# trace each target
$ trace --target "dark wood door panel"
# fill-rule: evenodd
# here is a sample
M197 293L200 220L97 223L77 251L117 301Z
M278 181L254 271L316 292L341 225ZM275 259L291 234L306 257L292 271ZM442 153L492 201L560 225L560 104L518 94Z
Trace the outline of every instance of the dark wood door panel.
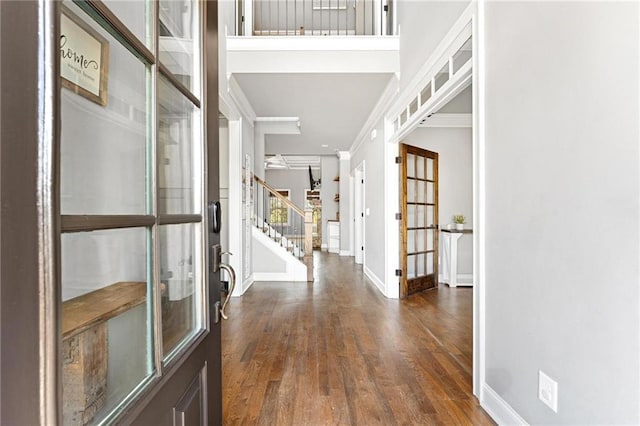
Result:
M220 375L213 374L207 358L207 349L204 344L200 344L194 352L190 354L184 362L178 361L180 367L169 373L157 388L159 391L140 402L138 410L132 409L130 414L126 416L123 423L137 425L171 426L175 425L194 426L192 425L220 424L221 420L205 401L208 393L205 389ZM207 340L213 338L219 345L220 341L219 325L213 336L208 336Z

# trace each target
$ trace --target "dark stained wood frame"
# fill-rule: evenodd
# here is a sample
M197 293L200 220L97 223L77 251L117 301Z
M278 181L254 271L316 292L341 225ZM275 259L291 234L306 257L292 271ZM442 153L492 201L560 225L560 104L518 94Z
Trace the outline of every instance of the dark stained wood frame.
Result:
M438 230L439 226L438 209L438 153L405 144L400 144L401 170L400 195L401 217L400 233L401 253L400 263L402 274L400 278L400 297L405 298L417 292L437 287L438 281L438 257L439 237ZM418 198L417 191L415 195L413 205L434 206L434 222L431 227L425 221L425 227L416 228L408 226L407 204L408 183L407 166L407 154L412 154L419 158L429 158L433 160L433 180L426 179L427 173L427 166L425 161L425 179L411 178L415 181L432 182L434 186L434 203L428 203L425 192L425 203L417 202ZM433 274L426 275L409 280L407 276L408 266L406 257L410 254L425 254L425 269L427 268L426 259L426 254L433 253ZM433 230L433 250L415 251L408 251L407 242L408 231L416 229ZM417 162L413 170L417 172Z

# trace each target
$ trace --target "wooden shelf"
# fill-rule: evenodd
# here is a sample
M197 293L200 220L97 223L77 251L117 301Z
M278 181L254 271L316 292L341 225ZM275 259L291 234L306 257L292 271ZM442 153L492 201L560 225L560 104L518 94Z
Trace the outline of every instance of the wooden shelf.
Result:
M146 282L119 282L63 302L62 307L62 339L66 340L87 330L145 302L146 298Z

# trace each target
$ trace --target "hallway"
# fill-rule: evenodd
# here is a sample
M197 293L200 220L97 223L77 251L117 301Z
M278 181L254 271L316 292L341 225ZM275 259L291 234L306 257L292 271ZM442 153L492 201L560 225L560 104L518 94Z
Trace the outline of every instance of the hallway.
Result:
M493 423L479 406L471 391L472 339L472 291L468 288L451 289L445 287L415 296L407 301L390 300L383 297L352 259L316 251L316 282L312 284L298 283L255 283L243 297L230 301L230 320L223 325L223 411L225 424L304 425L373 424L460 424L489 425Z

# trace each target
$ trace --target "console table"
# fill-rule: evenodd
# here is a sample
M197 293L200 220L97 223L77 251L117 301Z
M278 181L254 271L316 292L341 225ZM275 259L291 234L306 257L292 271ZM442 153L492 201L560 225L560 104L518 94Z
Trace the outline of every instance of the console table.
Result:
M465 286L472 286L474 283L459 283L457 278L458 274L457 271L458 255L457 251L458 241L464 234L473 234L471 229L458 230L452 229L443 229L441 230L443 237L443 278L442 276L443 282L447 283L450 287Z

